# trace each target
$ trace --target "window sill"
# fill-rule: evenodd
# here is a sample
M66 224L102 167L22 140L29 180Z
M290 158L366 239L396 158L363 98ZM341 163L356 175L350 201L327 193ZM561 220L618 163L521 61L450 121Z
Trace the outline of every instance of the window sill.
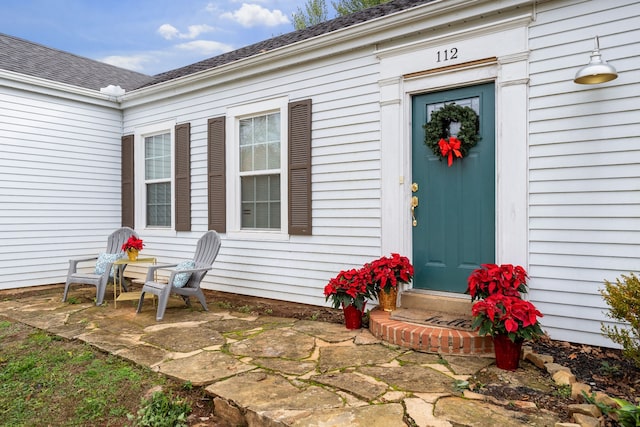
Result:
M228 239L241 240L274 241L289 241L289 235L278 231L253 231L243 230L241 231L227 231L226 236Z

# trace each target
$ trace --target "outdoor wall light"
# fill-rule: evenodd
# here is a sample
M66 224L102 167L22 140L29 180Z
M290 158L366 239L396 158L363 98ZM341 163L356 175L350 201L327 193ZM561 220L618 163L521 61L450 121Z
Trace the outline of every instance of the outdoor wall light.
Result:
M607 82L616 79L618 75L614 67L610 65L604 60L602 58L599 49L599 39L597 35L595 38L595 47L591 54L590 62L585 66L579 69L574 78L574 82L580 84L597 84Z

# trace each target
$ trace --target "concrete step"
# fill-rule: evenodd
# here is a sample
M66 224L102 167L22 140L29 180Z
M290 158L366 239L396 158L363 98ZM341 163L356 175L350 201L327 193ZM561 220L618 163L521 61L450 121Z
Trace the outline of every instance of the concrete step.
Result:
M444 312L453 314L470 315L472 306L471 300L469 295L463 295L460 297L435 295L427 294L423 292L413 290L409 290L401 293L400 298L400 307L411 309L419 309L419 310Z

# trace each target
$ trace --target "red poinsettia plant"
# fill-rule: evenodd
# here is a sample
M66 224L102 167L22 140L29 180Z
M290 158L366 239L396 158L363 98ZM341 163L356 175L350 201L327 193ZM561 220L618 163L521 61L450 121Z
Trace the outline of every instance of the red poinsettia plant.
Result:
M139 251L143 249L144 245L143 240L137 238L133 235L129 237L129 239L122 245L121 249L128 252L129 250L134 249Z
M522 299L522 294L527 293L527 285L528 275L524 267L507 264L484 264L478 269L474 270L468 278L468 285L467 292L471 295L472 301L477 301L472 305L473 326L480 335L489 335L493 336L505 334L514 342L528 340L534 340L544 335L537 317L543 317L542 313L530 302Z
M493 294L498 293L506 295L518 296L519 294L527 292L527 281L528 277L527 273L523 267L509 264L495 265L497 264L482 264L481 268L474 270L468 278L468 287L467 292L471 295L472 301L483 299Z
M363 268L346 270L341 271L336 277L331 279L324 289L324 293L327 302L331 298L333 308L346 307L353 304L359 310L363 312L366 300L374 296L373 283L373 279L370 270L364 267Z
M363 310L367 299L374 299L382 289L388 293L392 288L396 288L399 283L410 283L414 274L414 269L408 258L393 252L390 257L384 256L369 263L364 264L361 268L342 271L325 286L324 293L327 302L331 298L333 307L337 308L355 305L358 310Z
M407 257L400 255L396 253L392 253L390 257L384 256L368 264L363 268L368 268L373 277L374 289L375 292L382 290L388 293L400 283L410 283L414 275L414 268Z
M514 342L528 340L534 340L544 335L537 317L544 316L535 307L531 302L522 299L518 296L506 295L500 293L496 293L487 297L483 300L477 301L472 308L472 314L474 318L472 326L477 329L480 335L494 335L506 334Z

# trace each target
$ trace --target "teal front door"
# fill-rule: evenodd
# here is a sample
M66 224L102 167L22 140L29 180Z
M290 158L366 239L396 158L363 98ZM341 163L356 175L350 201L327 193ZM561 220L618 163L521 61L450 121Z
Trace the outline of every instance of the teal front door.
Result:
M494 83L480 85L414 96L412 100L412 160L413 196L417 197L418 204L414 209L413 243L414 288L455 293L465 293L469 274L482 263L493 263L495 256L495 127ZM425 143L425 133L423 126L435 111L450 103L471 107L479 116L480 139L464 158L455 158L450 168L446 160L435 155ZM455 134L455 123L450 131Z

